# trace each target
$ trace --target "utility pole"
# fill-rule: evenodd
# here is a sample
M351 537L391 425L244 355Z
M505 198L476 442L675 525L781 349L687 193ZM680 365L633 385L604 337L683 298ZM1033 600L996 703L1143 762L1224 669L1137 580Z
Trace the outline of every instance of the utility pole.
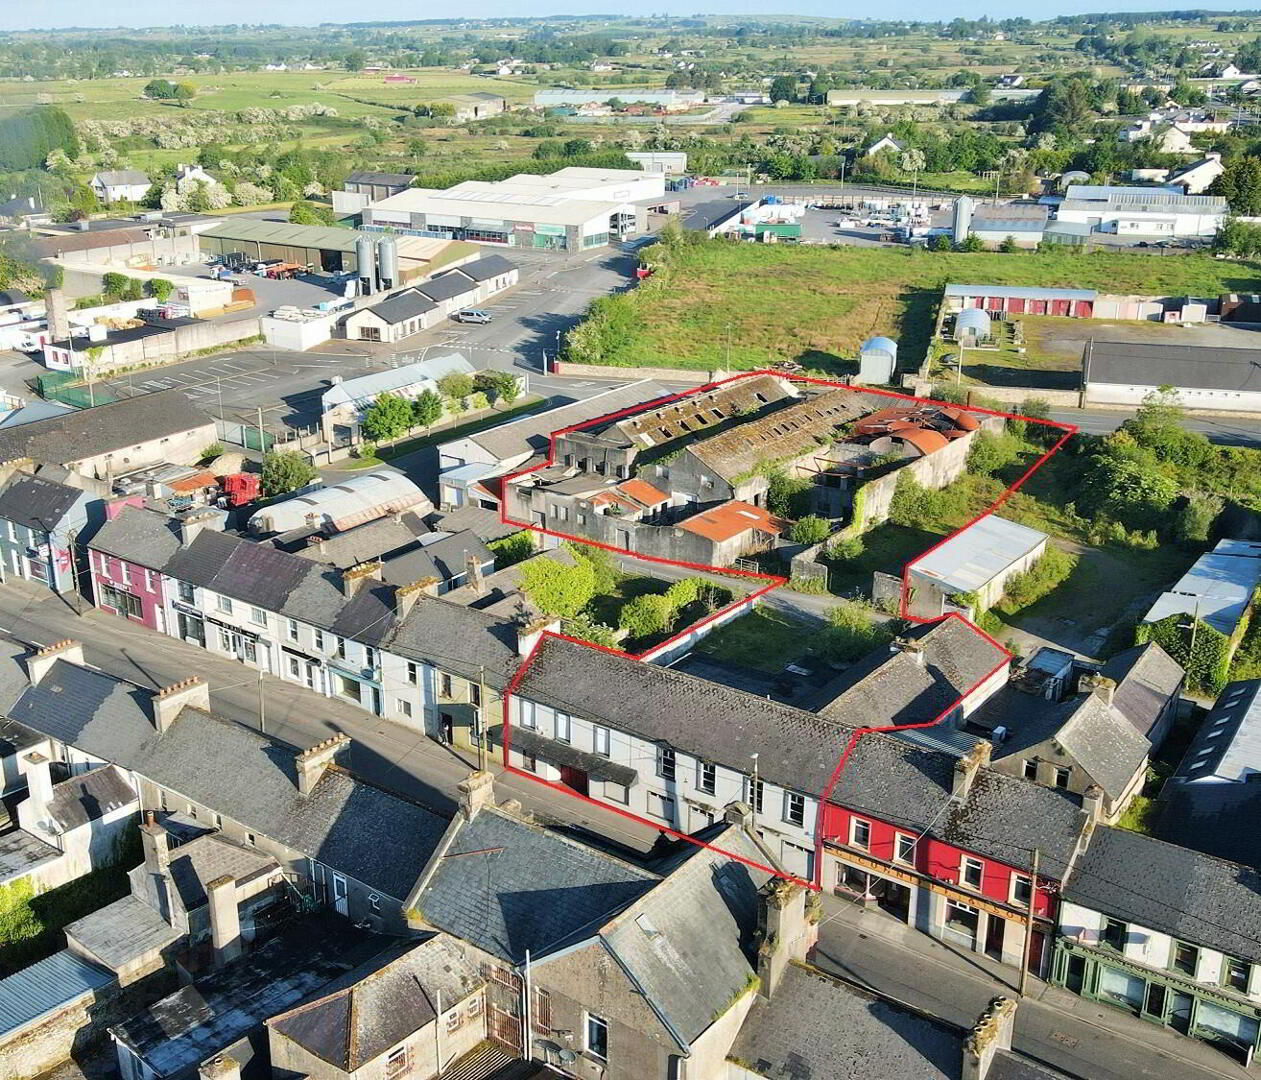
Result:
M1027 984L1032 956L1033 943L1034 911L1037 898L1038 876L1040 857L1040 850L1036 847L1033 852L1029 903L1026 917L1025 938L1022 960L1019 990L1019 997L1025 997Z
M479 665L478 683L479 689L479 704L477 708L476 718L478 731L478 743L479 771L485 771L487 763L486 758L486 746L488 734L484 721L484 715L486 711L487 695L484 665Z
M263 409L260 405L257 409L257 423L259 434L260 445L259 449L262 454L266 455L265 435L263 425Z
M260 733L266 733L265 719L264 673L260 666L258 673L258 696L259 718L259 727Z

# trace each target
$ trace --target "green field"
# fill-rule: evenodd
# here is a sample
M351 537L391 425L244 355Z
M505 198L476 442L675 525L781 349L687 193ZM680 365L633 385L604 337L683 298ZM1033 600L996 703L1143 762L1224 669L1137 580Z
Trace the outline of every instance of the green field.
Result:
M793 360L811 368L834 372L852 371L859 344L873 334L887 334L899 342L902 367L915 366L926 353L943 285L951 282L1089 288L1124 294L1209 296L1261 288L1261 263L1225 261L1198 255L1171 257L1117 253L936 253L909 249L757 245L715 241L674 246L664 255L665 267L630 294L598 303L597 309L612 312L610 331L601 333L598 319L571 335L571 359L617 365L746 370L765 366L768 361Z

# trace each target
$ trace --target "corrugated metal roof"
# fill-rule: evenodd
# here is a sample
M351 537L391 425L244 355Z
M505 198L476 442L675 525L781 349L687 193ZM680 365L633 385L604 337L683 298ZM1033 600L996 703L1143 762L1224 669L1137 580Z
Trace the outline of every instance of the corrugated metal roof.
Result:
M420 362L405 365L336 383L321 396L325 412L338 404L374 401L381 392L392 392L422 384L436 384L437 380L448 374L459 373L473 375L476 369L462 354L455 352L432 357Z
M0 1035L9 1035L66 1005L83 995L100 989L114 980L112 974L78 957L67 950L63 950L0 981Z
M428 502L423 493L411 480L401 473L389 470L379 470L364 475L349 478L337 484L267 506L253 515L249 523L251 529L281 532L304 525L312 514L318 522L342 523L367 521L395 509L407 509ZM339 528L350 527L343 523Z
M961 298L974 297L992 297L1008 299L1060 299L1093 301L1097 299L1097 291L1091 290L1052 288L1010 287L1006 286L973 284L948 284L944 290L944 296Z
M1231 548L1203 554L1170 590L1162 594L1144 618L1144 622L1155 622L1171 614L1178 613L1194 615L1226 635L1231 633L1261 580L1261 558L1252 552L1234 553Z
M235 241L239 240L347 252L354 251L356 242L362 236L367 237L375 245L377 237L340 227L298 225L285 222L264 221L253 219L233 219L203 232L202 236Z
M913 576L931 579L952 590L968 592L981 588L999 574L1047 541L1047 534L1008 520L989 515L956 534L912 564L910 569Z

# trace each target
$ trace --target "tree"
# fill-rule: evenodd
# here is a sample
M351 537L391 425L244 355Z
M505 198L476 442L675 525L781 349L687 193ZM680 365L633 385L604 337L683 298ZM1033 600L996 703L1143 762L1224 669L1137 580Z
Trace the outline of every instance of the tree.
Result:
M647 638L667 630L672 623L675 613L674 606L665 595L655 594L644 594L634 598L624 605L619 614L618 625L620 629L627 631L629 637L636 639Z
M289 222L302 225L331 225L333 221L333 215L330 208L316 205L307 200L300 200L293 203L290 211Z
M303 455L295 451L273 451L264 455L262 470L262 492L265 497L272 497L290 492L309 484L317 475L317 471Z
M343 58L343 63L346 70L353 72L361 71L365 67L366 61L366 55L364 51L355 49L347 52Z
M515 375L506 371L487 371L478 374L474 379L474 388L486 394L493 404L502 403L508 407L520 394L520 385Z
M532 603L546 614L556 617L573 618L589 603L595 594L595 571L590 562L584 559L576 559L574 565L567 566L551 558L542 558L522 564L521 586Z
M989 85L978 81L967 94L970 103L979 107L986 107L992 102L992 91Z
M166 79L153 79L142 88L144 95L153 100L172 100L175 95L175 85Z
M441 397L432 390L424 390L412 403L412 416L413 424L417 426L431 427L442 416L442 404Z
M454 372L440 378L437 383L438 387L442 394L450 400L462 402L473 393L475 388L472 376L462 373Z
M182 104L193 99L196 95L196 89L193 84L186 82L180 82L174 86L171 97Z
M167 279L155 278L148 281L148 288L151 296L160 303L164 303L170 296L174 289L174 284Z
M410 401L398 395L382 392L377 397L372 405L365 411L361 421L361 427L365 435L377 442L394 440L406 432L413 422L413 410Z
M1251 155L1241 155L1228 161L1221 175L1216 178L1208 189L1208 193L1226 198L1232 212L1244 216L1256 216L1261 213L1261 158Z
M826 539L830 533L831 527L828 519L815 515L810 515L800 519L794 523L790 531L791 540L795 543L809 545L819 543Z
M1014 236L1008 235L999 244L998 250L1003 253L1016 253L1019 249Z
M780 517L794 518L803 516L809 507L810 482L804 478L790 476L784 469L776 468L771 471L768 477L767 506L771 513Z
M121 298L127 290L128 278L124 274L110 270L102 276L102 291L105 296L113 298Z
M770 96L772 103L780 101L793 102L797 95L797 81L795 77L788 75L781 75L774 78L770 88Z

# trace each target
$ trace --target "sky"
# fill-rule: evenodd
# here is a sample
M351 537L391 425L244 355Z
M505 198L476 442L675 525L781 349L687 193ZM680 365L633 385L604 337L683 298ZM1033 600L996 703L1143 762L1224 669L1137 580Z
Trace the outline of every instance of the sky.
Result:
M298 25L355 20L397 20L434 18L446 13L441 6L421 5L412 0L375 0L350 8L341 0L216 0L212 7L192 6L167 0L125 0L113 4L92 0L45 0L35 6L9 0L0 4L0 30L73 27L149 27L191 22L198 16L212 15L216 24L265 22ZM888 0L878 6L832 0L707 0L702 9L707 13L753 15L784 13L838 17L927 18L979 17L983 15L1043 19L1063 14L1097 11L1145 11L1187 9L1187 0L1050 0L1009 0L1003 3L986 0L950 0L929 6L921 0ZM475 13L480 17L527 16L549 14L615 14L642 13L624 0L549 0L542 5L535 0L481 0ZM697 12L696 0L651 0L647 7L654 13L688 15Z

